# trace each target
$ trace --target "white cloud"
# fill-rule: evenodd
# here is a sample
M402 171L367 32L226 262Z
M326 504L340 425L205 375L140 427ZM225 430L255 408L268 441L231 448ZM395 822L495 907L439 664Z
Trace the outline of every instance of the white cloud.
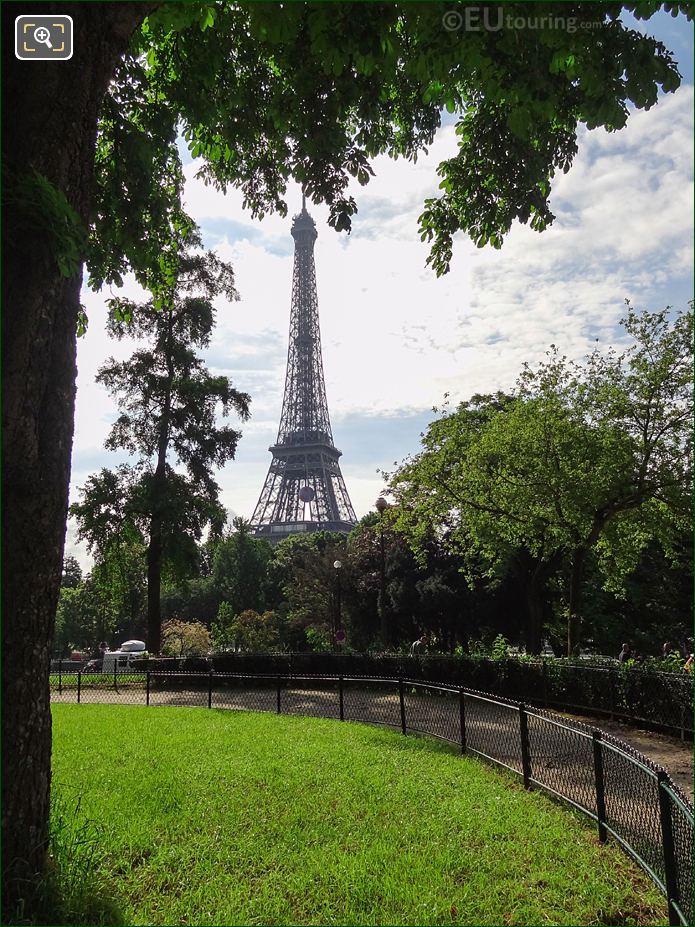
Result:
M336 442L343 452L343 470L358 516L370 508L380 489L374 459L354 423L359 416L387 420L427 410L449 392L453 403L476 392L511 387L523 362L540 360L552 341L571 357L582 357L598 339L603 345L615 340L625 296L639 306L657 308L690 296L692 256L692 86L685 86L648 112L633 113L625 130L611 135L601 130L581 133L579 156L569 173L555 178L551 205L558 219L542 236L525 227L515 227L500 252L477 249L461 235L456 240L451 274L438 280L425 266L428 249L417 237L417 219L424 197L437 194L436 164L455 153L453 127L442 128L428 155L413 163L378 158L370 185L353 190L359 209L349 238L328 229L326 207L309 207L317 222L316 263L326 383ZM242 194L231 189L224 197L194 178L196 163L185 166L187 206L221 256L234 264L241 302L219 307L217 326L208 361L252 395L252 421L245 426L237 458L218 475L224 502L235 513L251 516L271 458L264 449L275 440L282 399L292 276L290 220L273 215L258 223L242 210ZM80 346L74 481L84 481L83 459L93 465L114 414L114 406L92 377L107 355L128 356L130 346L108 341L104 333L103 295L86 294L91 330ZM410 435L393 433L396 452L381 450L383 468L419 445L419 425ZM287 195L291 213L298 208L300 191L294 186ZM341 436L341 422L352 426Z

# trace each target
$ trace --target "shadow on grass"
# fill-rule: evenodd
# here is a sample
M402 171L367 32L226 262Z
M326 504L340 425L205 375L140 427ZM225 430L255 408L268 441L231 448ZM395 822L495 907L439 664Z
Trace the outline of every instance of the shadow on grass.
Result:
M89 925L95 927L123 927L125 920L116 901L111 896L98 873L103 844L99 828L95 823L81 818L79 799L71 812L60 796L53 797L51 810L49 854L45 873L30 882L25 882L14 895L20 899L13 911L7 912L5 923L10 927L25 925Z
M60 875L45 876L40 882L29 885L14 912L10 912L5 923L8 927L22 927L22 925L44 925L50 927L57 925L94 925L94 927L124 927L125 920L118 906L114 900L86 885L79 898L62 890Z
M388 744L389 749L396 750L416 750L457 755L461 756L461 746L455 742L441 739L430 733L409 729L404 736L396 726L349 719L341 723L358 725L362 728L370 731L371 737L367 737L368 741L383 744L383 732L387 731L395 735L392 742Z

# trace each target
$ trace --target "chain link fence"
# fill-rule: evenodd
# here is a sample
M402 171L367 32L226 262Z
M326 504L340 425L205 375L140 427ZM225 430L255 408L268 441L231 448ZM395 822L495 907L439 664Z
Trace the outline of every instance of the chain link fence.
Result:
M596 664L558 659L542 659L511 657L496 659L469 655L429 654L410 656L404 654L306 653L228 653L205 658L162 658L150 660L147 668L153 671L207 671L211 668L220 673L296 676L366 676L384 678L405 678L494 693L498 696L528 701L538 707L589 713L620 720L633 721L689 739L693 737L693 676L687 673L658 672L638 666L624 667L617 662Z
M429 683L414 679L343 676L326 677L204 672L116 671L107 674L55 673L50 676L52 702L61 703L100 703L205 707L222 709L263 711L388 725L402 731L426 734L457 745L463 753L481 757L520 776L526 788L540 788L573 806L595 821L601 843L611 836L636 860L667 898L670 925L693 923L693 807L664 771L620 739L521 702L466 688Z

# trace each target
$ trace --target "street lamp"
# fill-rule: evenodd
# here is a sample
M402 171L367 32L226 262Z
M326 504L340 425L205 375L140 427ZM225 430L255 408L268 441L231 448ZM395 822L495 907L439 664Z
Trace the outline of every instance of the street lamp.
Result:
M333 566L335 570L336 580L336 608L335 613L336 627L334 628L333 641L333 646L336 647L336 641L337 633L341 626L341 595L340 572L342 565L341 560L335 560Z
M380 624L380 632L384 648L388 647L388 630L386 617L385 570L385 553L384 530L383 514L390 505L382 495L375 501L375 506L379 514L380 536L380 585L378 599L378 612Z

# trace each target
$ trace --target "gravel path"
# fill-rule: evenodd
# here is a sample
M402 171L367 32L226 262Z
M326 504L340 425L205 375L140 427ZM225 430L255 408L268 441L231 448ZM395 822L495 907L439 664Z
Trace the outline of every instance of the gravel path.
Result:
M694 781L695 757L693 751L693 744L671 735L658 733L624 723L603 718L599 719L588 716L557 712L559 716L581 721L586 724L603 730L624 741L659 765L665 768L673 780L692 801L694 797Z

